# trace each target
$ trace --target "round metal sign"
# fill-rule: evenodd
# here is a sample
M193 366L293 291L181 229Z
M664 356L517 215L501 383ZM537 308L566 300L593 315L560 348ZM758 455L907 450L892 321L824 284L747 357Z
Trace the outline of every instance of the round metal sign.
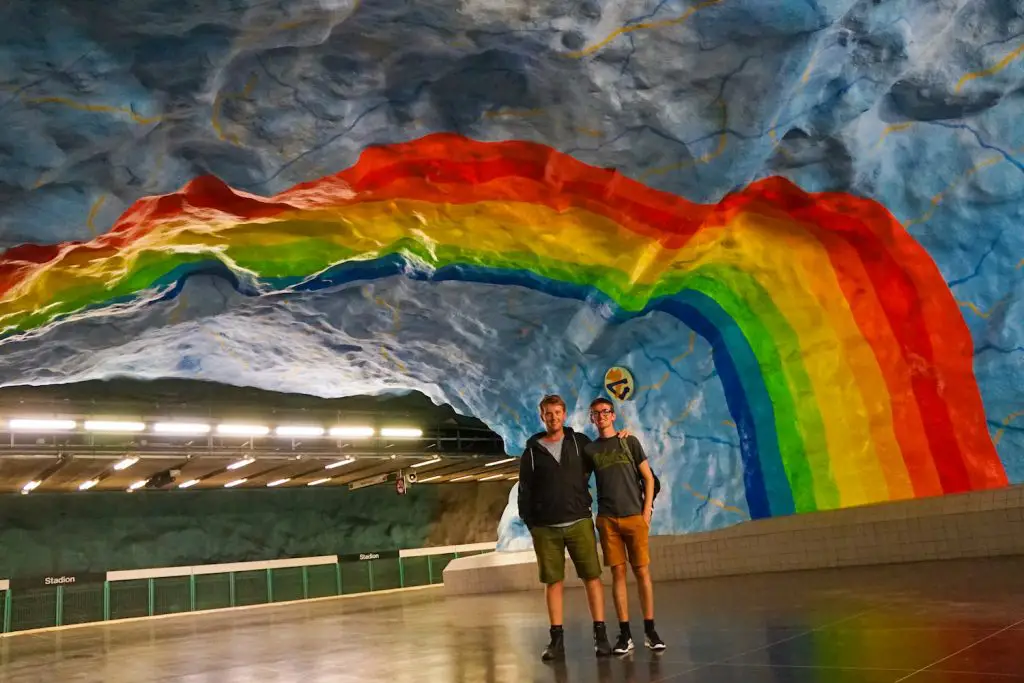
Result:
M608 369L605 374L604 381L604 386L606 390L613 399L620 401L624 401L631 400L635 393L635 383L633 375L626 367L616 366Z

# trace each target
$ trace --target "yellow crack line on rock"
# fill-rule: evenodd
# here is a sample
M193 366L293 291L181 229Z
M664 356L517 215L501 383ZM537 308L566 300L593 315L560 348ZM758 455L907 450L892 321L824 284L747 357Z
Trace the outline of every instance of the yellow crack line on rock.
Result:
M931 198L931 208L920 216L904 223L904 227L906 228L927 222L934 214L937 208L944 198L960 184L979 171L984 169L997 163L1004 159L1000 154L986 159L967 170L960 176L955 179L945 188Z
M959 93L963 86L972 80L991 76L1006 68L1010 64L1024 53L1024 42L1019 47L1008 54L1001 60L991 67L964 75L958 82L954 92Z
M49 96L31 98L23 98L24 104L58 104L82 111L98 113L105 113L126 114L136 123L140 125L147 125L160 122L163 116L143 117L129 108L104 105L82 103L67 97Z
M1005 431L1006 427L1018 417L1024 416L1024 410L1023 410L1012 413L1003 420L1002 427L998 429L993 438L993 444L998 445Z
M98 212L104 204L107 198L107 194L103 194L93 202L87 216L87 226L94 237L97 235L97 229L94 222Z
M915 122L904 122L887 126L883 131L872 149L877 149L891 133L900 132L912 127Z
M721 424L727 426L735 428L737 426L736 423L730 420L723 420Z
M642 30L654 30L683 24L698 11L721 3L724 0L707 0L691 7L677 17L665 20L644 22L637 24L619 27L600 41L577 51L566 53L566 57L576 59L582 58L598 51L610 43L619 36Z
M243 89L239 92L223 94L220 91L215 98L212 109L211 118L211 124L215 131L219 139L230 142L236 145L240 144L238 136L232 133L229 137L225 135L220 120L220 114L224 103L230 100L248 98L256 84L258 77L256 73L252 73Z
M533 109L506 109L494 111L488 111L484 113L484 118L500 118L509 117L524 118L546 115L546 110L542 108L535 108Z
M669 422L665 429L668 429L680 423L686 419L692 411L699 399L699 397L695 397L689 402L683 412L676 418Z
M734 506L728 505L722 501L710 497L700 493L691 487L688 483L684 483L683 485L686 490L694 496L702 501L710 503L726 511L733 512L742 516L745 516L742 510Z
M684 169L691 166L708 163L721 155L727 147L728 142L727 123L727 109L724 101L720 103L722 115L721 118L721 127L722 131L718 137L718 144L715 150L704 154L697 158L674 164L650 169L640 174L639 179L644 180L655 175L660 175L671 172Z
M380 351L381 355L387 360L389 360L393 363L403 372L408 372L407 366L401 360L390 353L388 351L385 346L381 346Z
M392 314L393 331L399 330L401 325L400 312L397 306L391 304L378 295L374 300L378 305L388 308Z
M686 351L675 358L671 360L671 365L674 365L680 361L684 359L693 353L695 348L696 333L691 331L689 338L688 347Z

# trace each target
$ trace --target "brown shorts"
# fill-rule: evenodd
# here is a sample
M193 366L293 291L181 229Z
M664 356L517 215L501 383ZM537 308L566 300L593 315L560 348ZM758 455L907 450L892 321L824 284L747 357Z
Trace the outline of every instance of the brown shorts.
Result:
M598 516L596 521L604 558L604 565L612 567L625 564L627 560L627 550L630 565L634 567L644 567L650 564L648 537L649 529L642 515L620 518Z

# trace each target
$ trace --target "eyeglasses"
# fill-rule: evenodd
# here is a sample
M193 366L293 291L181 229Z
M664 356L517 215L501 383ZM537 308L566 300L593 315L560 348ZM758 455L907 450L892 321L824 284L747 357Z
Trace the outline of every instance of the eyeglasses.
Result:
M612 415L613 411L606 409L601 410L593 410L590 412L591 416L600 417Z

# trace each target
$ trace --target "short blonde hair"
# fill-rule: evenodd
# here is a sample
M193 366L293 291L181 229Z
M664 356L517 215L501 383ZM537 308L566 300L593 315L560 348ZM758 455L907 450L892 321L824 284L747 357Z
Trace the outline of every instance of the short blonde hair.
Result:
M563 412L567 412L567 407L565 402L562 397L556 394L546 395L540 402L539 408L542 413L545 406L548 405L557 405L562 406Z

